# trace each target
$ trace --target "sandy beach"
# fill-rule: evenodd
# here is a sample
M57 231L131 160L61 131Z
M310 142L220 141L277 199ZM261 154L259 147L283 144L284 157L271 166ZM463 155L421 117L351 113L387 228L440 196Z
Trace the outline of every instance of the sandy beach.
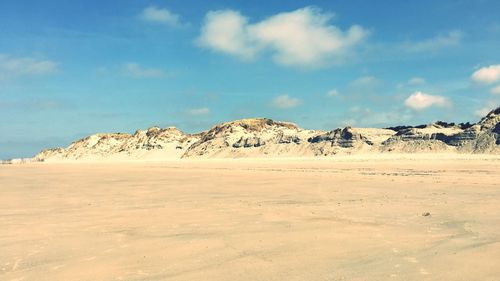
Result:
M238 280L500 280L500 156L456 156L447 157L343 157L335 159L187 160L165 162L25 164L0 166L0 280Z

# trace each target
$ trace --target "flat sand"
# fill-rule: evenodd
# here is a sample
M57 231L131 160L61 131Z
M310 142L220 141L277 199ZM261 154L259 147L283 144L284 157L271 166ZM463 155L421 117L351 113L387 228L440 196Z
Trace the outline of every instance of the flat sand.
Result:
M0 165L0 280L262 280L500 280L500 157L464 157L452 158L430 157L378 159L374 157L345 157L337 159L225 160L120 163L48 164Z

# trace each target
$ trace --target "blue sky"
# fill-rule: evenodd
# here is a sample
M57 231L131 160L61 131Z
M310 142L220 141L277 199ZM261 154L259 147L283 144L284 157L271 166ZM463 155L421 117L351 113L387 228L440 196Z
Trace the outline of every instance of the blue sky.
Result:
M500 105L500 2L495 0L413 1L274 1L142 1L138 0L102 1L91 0L59 1L1 0L0 8L0 158L31 156L42 148L68 145L73 140L96 132L131 132L156 125L164 127L174 125L187 132L201 131L219 122L251 117L266 117L294 122L305 128L330 130L340 126L387 126L401 124L421 124L439 120L465 122L475 121L488 110Z

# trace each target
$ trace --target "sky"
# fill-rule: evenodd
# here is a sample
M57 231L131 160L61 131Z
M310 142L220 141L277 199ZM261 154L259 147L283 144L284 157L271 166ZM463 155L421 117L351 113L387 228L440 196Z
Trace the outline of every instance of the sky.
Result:
M218 123L243 118L263 117L293 122L304 128L328 130L343 126L368 127L426 124L439 120L451 122L476 122L490 110L500 105L500 0L428 0L402 1L398 0L292 1L275 0L259 1L237 0L192 1L92 0L1 0L0 8L0 159L32 156L45 147L65 147L75 140L98 132L129 132L154 126L175 126L186 132L201 132Z

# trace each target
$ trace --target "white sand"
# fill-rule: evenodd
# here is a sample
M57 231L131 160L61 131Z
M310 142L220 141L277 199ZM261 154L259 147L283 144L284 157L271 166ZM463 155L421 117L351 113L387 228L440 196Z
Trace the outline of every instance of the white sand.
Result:
M0 280L278 280L498 280L500 271L500 157L484 155L375 155L322 159L292 159L189 160L162 162L0 165ZM431 216L421 216L428 211Z

